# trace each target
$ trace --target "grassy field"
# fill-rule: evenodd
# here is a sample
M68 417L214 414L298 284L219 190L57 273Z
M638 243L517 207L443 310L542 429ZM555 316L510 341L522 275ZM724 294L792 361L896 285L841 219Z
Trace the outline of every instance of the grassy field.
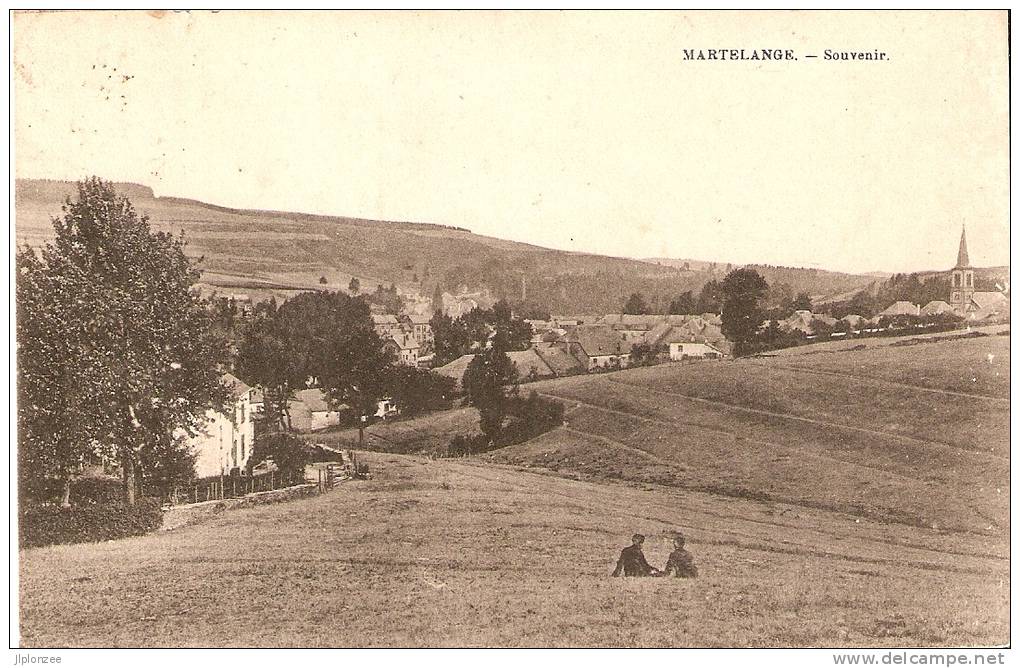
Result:
M977 536L943 536L926 529L882 524L837 513L680 490L668 486L577 481L466 460L433 460L368 452L374 480L350 482L325 495L286 504L238 510L177 531L88 546L42 548L21 552L21 641L24 646L852 646L981 645L1007 642L1008 564L1004 548L990 551ZM698 580L609 578L617 555L634 530L647 534L646 555L660 566L668 555L663 532L680 527L701 571Z
M458 434L470 435L478 432L478 412L472 408L456 408L451 410L437 412L410 419L390 420L373 424L365 430L365 448L380 452L403 454L445 455L447 446L453 435ZM359 448L359 435L357 427L306 434L300 437L307 442L324 444L334 447Z
M566 425L526 443L466 459L434 459L453 435L477 430L477 413L465 408L370 427L366 446L391 452L365 454L375 476L317 498L234 512L184 530L96 545L34 549L21 552L22 633L24 645L609 646L942 646L1008 643L1009 541L1009 336L990 336L910 345L868 345L863 351L805 346L796 355L656 367L532 383L526 386L566 402ZM665 532L679 528L687 534L702 576L695 581L614 579L606 577L632 531L646 533L649 560L660 565L666 558ZM312 440L350 445L358 436L352 431L310 436Z
M568 403L568 426L532 442L491 453L493 461L525 466L553 467L571 474L653 481L731 496L768 499L937 529L1002 537L1008 530L1009 466L1008 393L1009 337L996 336L911 346L883 347L849 352L637 369L613 374L546 381L532 386ZM607 449L645 456L645 466L592 465L596 455L605 458ZM967 395L944 388L964 388L968 382L980 388L981 394ZM929 387L910 384L922 376Z
M860 350L833 349L829 344L799 348L800 354L757 359L645 368L601 375L542 381L525 386L566 402L567 425L531 442L486 454L486 461L543 469L581 478L645 481L737 497L772 500L942 530L1002 537L1008 527L1009 469L1008 393L1009 337L992 336L905 346L890 338ZM410 420L376 424L366 430L366 447L386 452L443 454L452 435L477 432L477 412L464 408ZM308 439L353 446L358 442L356 429L312 436Z

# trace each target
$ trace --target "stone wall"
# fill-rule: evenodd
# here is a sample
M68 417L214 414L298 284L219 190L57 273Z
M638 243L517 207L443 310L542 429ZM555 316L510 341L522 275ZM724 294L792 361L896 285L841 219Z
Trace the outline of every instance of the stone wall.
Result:
M276 503L303 497L312 496L320 492L317 484L304 484L286 488L251 494L241 497L210 501L171 507L164 512L162 525L160 530L167 531L205 520L226 511L249 506Z

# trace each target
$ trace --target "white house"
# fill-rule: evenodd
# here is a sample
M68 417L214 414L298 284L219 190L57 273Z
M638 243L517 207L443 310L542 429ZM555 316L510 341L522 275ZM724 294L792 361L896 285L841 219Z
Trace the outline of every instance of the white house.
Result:
M392 335L384 341L383 348L401 364L409 366L417 366L419 355L421 350L421 346L414 335L407 333L398 333Z
M196 474L199 478L229 474L232 469L240 469L246 466L251 455L254 439L254 425L251 406L252 388L229 373L224 373L220 379L221 383L229 388L233 403L226 408L229 414L210 409L206 414L207 422L197 435L189 439L189 446L196 456L195 467Z
M293 426L297 429L306 430L316 430L340 424L340 412L330 407L326 393L320 388L308 388L295 393L294 399L290 403L290 411Z
M724 356L720 350L708 343L700 342L671 342L669 346L670 360L680 360L693 358L704 359L718 359Z

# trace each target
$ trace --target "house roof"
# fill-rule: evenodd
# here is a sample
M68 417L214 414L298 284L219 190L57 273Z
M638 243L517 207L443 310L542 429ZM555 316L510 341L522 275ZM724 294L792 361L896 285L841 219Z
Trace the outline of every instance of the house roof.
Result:
M550 367L542 357L537 354L533 348L522 351L511 351L506 354L516 367L521 379L528 378L533 368L537 377L548 377L556 375L555 371ZM459 385L467 368L476 355L472 354L466 354L440 367L433 369L437 373L455 379Z
M407 316L410 322L415 325L428 325L431 321L431 317L423 314L411 314Z
M625 340L618 332L607 326L597 325L593 326L576 326L564 336L563 340L572 343L577 343L589 357L612 355L626 355L630 353L632 347L631 343Z
M251 390L251 387L246 384L231 373L225 371L220 378L220 382L227 387L235 399L239 398L243 395Z
M1003 293L993 291L983 292L974 292L971 298L974 303L981 309L1005 308L1008 309L1010 305L1010 299Z
M396 334L385 338L384 345L388 342L393 342L399 350L409 350L418 349L421 347L415 337L409 334Z
M394 325L398 324L397 317L391 314L372 314L371 317L374 325L390 324Z
M881 316L910 315L920 315L920 310L919 306L907 301L897 301L877 315Z
M514 351L507 353L511 360L515 364L519 374L522 379L529 377L533 372L536 377L547 377L556 375L554 370L547 364L543 358L536 353L534 349L528 349L523 351Z
M820 321L829 326L833 326L838 322L836 318L822 314L815 314L808 310L797 310L791 316L780 322L780 327L790 330L795 330L810 334L814 334L814 321Z
M303 403L311 412L326 412L330 410L326 393L320 388L311 388L300 390L295 393L295 401Z
M550 319L554 324L569 321L575 324L591 324L596 322L605 316L591 314L551 314Z
M467 367L476 355L470 354L459 357L444 365L434 368L433 371L441 375L452 378L459 384L460 384Z
M564 376L571 375L582 372L585 370L581 362L568 352L558 347L548 344L542 344L534 347L533 349L543 360L556 376Z
M561 328L553 328L548 330L540 336L543 342L553 342L558 340L566 334L566 330Z
M928 303L921 309L921 313L925 315L934 315L944 313L951 313L955 311L947 302L940 300L933 300Z

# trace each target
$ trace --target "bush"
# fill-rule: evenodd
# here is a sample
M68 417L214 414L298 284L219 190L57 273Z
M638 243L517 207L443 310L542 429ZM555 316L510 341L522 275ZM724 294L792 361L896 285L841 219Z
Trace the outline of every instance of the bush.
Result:
M93 504L77 508L65 509L55 505L32 505L19 512L19 526L20 548L26 548L57 544L68 544L103 541L144 534L159 528L162 523L162 511L158 500L144 499L131 506L121 504Z
M121 503L124 497L123 484L119 478L105 477L87 477L78 479L72 482L70 500L73 506L80 507L96 505L110 506Z
M251 475L253 468L267 459L272 459L273 462L284 475L303 475L304 470L310 459L309 448L298 438L292 434L284 432L274 432L261 435L256 438L253 450L248 463L248 474Z
M558 401L539 397L533 390L526 399L512 397L507 400L507 419L500 427L497 437L492 441L484 434L478 434L468 437L460 435L455 436L450 443L447 450L449 456L464 456L484 452L488 450L524 442L562 425L564 416L564 405Z
M387 371L387 384L392 397L405 415L415 415L424 411L449 408L450 400L455 394L456 381L433 371L396 364Z
M99 504L115 504L123 501L123 484L120 479L112 476L90 474L82 477L72 477L70 485L70 501L73 506L81 506ZM47 476L34 479L29 489L19 488L19 508L26 508L34 506L59 505L63 497L64 479L56 476Z

